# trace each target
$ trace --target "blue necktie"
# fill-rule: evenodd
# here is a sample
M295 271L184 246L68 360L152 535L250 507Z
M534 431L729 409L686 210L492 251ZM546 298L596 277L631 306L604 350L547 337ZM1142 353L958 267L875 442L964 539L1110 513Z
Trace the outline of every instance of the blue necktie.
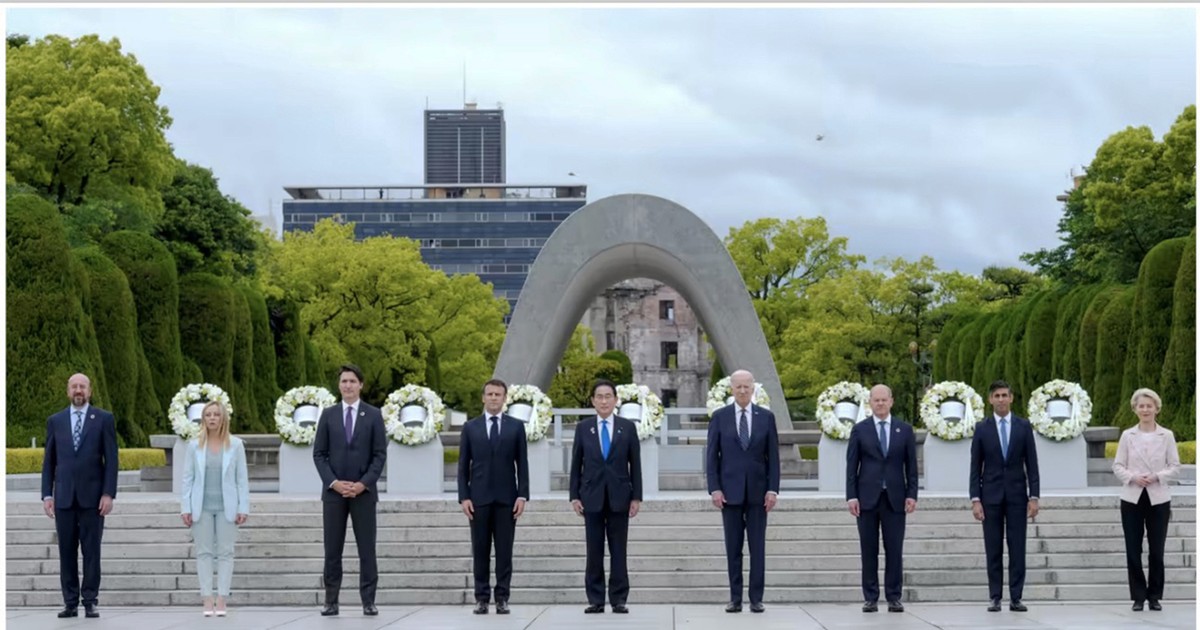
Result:
M78 450L81 440L81 435L83 423L82 414L84 412L78 410L74 412L75 420L75 425L72 434L74 450Z
M347 407L344 425L346 441L348 444L352 441L353 429L353 407Z
M607 420L601 420L601 442L602 454L605 459L608 457L611 444L610 435L607 426Z
M1000 421L1000 437L1003 457L1006 461L1009 442L1008 438L1007 419L1003 417Z
M491 431L489 437L490 445L494 450L499 444L499 436L498 417L494 416L491 416Z
M888 444L887 423L885 422L878 423L879 435L879 439L883 455L886 456L888 449Z
M747 451L750 441L749 432L746 414L746 409L741 410L739 426L739 439L742 449Z

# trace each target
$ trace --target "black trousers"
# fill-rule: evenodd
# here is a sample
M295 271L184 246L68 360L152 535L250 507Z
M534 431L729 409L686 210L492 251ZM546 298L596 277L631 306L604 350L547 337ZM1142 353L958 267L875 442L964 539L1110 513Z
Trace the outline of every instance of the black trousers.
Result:
M605 601L605 578L604 563L605 539L611 556L611 574L608 583L609 600L613 606L626 604L630 587L626 560L629 520L628 511L610 511L606 500L604 510L597 512L585 512L586 559L585 588L589 605L603 605Z
M98 604L98 592L101 580L101 545L104 517L100 516L97 507L84 508L76 506L67 508L55 508L55 525L57 533L60 562L60 582L65 607L77 608L81 599L84 606ZM81 546L83 559L83 580L80 584L78 560Z
M1164 556L1165 545L1171 510L1169 501L1158 505L1151 505L1147 491L1143 491L1137 504L1121 501L1121 515L1125 541L1128 578L1132 601L1157 600L1162 599L1165 579ZM1143 572L1141 557L1143 536L1147 537L1149 544L1149 582Z
M1006 502L998 505L983 505L984 519L982 524L984 536L988 583L989 599L1001 599L1003 587L1003 552L1005 539L1007 539L1009 562L1008 580L1010 600L1018 600L1022 599L1026 570L1027 503Z
M495 599L499 601L509 599L512 570L512 557L515 534L515 521L512 505L493 503L488 505L475 506L473 518L470 522L475 586L474 592L476 601L488 602L492 593L490 586L490 563L493 541L495 545L496 565L496 576Z
M767 522L767 513L763 504L744 503L740 505L724 505L721 511L723 523L731 598L731 603L741 604L743 591L743 541L748 538L750 557L749 599L751 603L761 603L765 585L765 538Z
M360 574L359 587L362 604L374 604L378 579L376 549L376 514L377 502L361 495L357 498L349 499L339 496L336 501L323 500L324 566L323 578L326 604L334 604L338 602L343 573L342 557L345 544L347 517L352 521L360 563Z
M877 602L879 597L878 570L879 545L881 529L885 554L885 596L888 601L902 601L902 556L906 522L906 512L893 510L885 491L880 497L875 509L869 510L861 510L857 522L859 534L862 565L862 586L864 601Z

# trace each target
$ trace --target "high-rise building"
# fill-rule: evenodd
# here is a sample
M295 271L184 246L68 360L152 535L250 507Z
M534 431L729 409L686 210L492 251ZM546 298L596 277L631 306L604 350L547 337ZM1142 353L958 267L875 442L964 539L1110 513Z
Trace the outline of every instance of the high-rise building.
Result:
M471 183L480 184L503 184L506 180L505 122L503 109L479 110L474 103L466 103L463 110L425 110L424 126L425 148L425 184Z

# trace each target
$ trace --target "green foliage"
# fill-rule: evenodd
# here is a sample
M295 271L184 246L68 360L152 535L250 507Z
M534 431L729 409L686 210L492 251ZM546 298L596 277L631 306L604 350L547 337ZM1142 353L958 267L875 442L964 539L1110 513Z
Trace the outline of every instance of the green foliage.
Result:
M1080 331L1084 313L1092 298L1102 289L1102 285L1083 285L1070 290L1060 303L1055 326L1051 372L1053 378L1059 378L1074 382L1081 382L1079 355Z
M230 395L234 411L234 422L238 423L244 404L235 388L233 363L238 321L234 306L232 288L228 281L208 273L193 273L179 279L179 327L183 355L194 362L200 370L204 382L212 383L220 387Z
M1188 441L1177 441L1177 448L1181 464L1186 465L1195 465L1196 461L1196 443L1193 439ZM1107 442L1105 445L1105 457L1114 460L1118 446L1118 442ZM1181 438L1176 433L1176 440Z
M337 378L332 370L342 363L334 365L328 365L324 362L320 351L313 341L306 338L303 342L305 369L308 382L314 381L318 384L325 387L338 396ZM380 402L385 398L387 393L375 387L374 391L378 394L369 399Z
M303 385L318 385L328 387L320 374L306 375L305 340L301 330L299 308L296 302L272 299L267 301L276 358L276 382L280 390L285 391Z
M978 348L973 358L970 378L968 382L978 393L987 392L987 386L994 378L994 372L990 372L988 366L988 359L997 346L996 342L999 332L1007 319L1001 311L985 316L984 321L980 329Z
M457 464L460 456L460 450L456 447L446 447L443 452L443 464Z
M149 372L153 381L153 389L161 409L165 410L171 399L184 384L180 341L179 286L174 262L164 245L147 234L129 231L118 231L105 236L101 243L103 253L121 269L128 281L136 310L137 327L144 356L149 363Z
M154 388L154 382L149 363L140 340L135 338L135 353L137 360L137 384L135 406L132 421L148 435L163 434L170 432L170 424L166 417L165 408L159 401Z
M1034 390L1053 378L1058 376L1052 372L1053 362L1054 339L1059 305L1066 292L1061 290L1047 290L1045 294L1030 311L1029 317L1025 325L1023 382L1020 387L1027 398Z
M1024 409L1027 398L1032 391L1027 389L1026 366L1024 344L1027 323L1037 304L1048 296L1049 292L1043 291L1025 298L1017 304L1011 315L1013 320L1006 339L1000 339L1003 343L1003 367L998 378L1002 378L1010 384L1013 390L1013 409Z
M567 408L591 406L591 390L596 380L603 378L611 379L614 374L618 374L622 368L617 361L603 358L594 353L594 340L590 330L580 324L576 329L560 363L547 394L555 406Z
M8 444L28 444L31 438L44 439L46 418L67 405L66 384L72 374L83 371L96 381L101 369L98 353L92 354L88 348L96 343L94 330L83 309L79 280L68 247L64 227L56 209L43 199L28 193L7 198L6 231L6 263L7 267L6 314L7 347L6 438ZM105 392L93 386L94 399L98 406Z
M1128 345L1135 291L1135 287L1124 287L1109 299L1097 323L1094 381L1093 388L1089 390L1093 403L1093 418L1091 424L1098 426L1115 426L1119 410L1127 408L1127 396L1122 387L1123 372L1129 352Z
M1064 244L1053 250L1041 250L1021 257L1045 274L1072 284L1102 281L1130 282L1135 279L1141 261L1153 246L1166 239L1186 236L1195 225L1195 105L1189 105L1160 142L1156 142L1149 127L1127 128L1110 136L1097 150L1080 187L1070 193L1058 229Z
M1045 286L1045 279L1031 272L1015 267L1007 267L989 266L982 271L982 278L998 288L988 296L989 301L1004 300L1014 300L1022 296L1036 292Z
M122 54L119 40L102 41L94 34L73 40L52 34L31 44L8 48L6 62L7 171L63 207L101 198L131 201L160 215L162 206L158 190L169 181L172 161L171 150L164 135L171 122L167 110L156 103L161 89L154 85L132 55Z
M124 471L139 470L145 467L157 467L166 466L166 455L164 449L148 448L121 448L118 452L118 469ZM44 462L44 448L6 448L6 474L25 474L40 473Z
M958 380L970 384L973 372L976 357L980 355L983 332L985 326L991 322L987 315L973 319L960 333L956 338L957 352L957 358L954 372L942 380ZM936 377L935 382L940 381Z
M505 334L503 319L509 308L507 300L495 297L490 284L483 283L473 274L446 277L441 271L421 271L433 275L433 292L427 301L430 308L427 319L422 324L420 333L430 340L428 368L432 365L438 372L436 387L430 379L428 385L440 394L449 407L465 411L470 417L483 412L480 389L485 381L492 377Z
M132 294L125 276L117 266L95 246L76 250L76 255L87 270L90 283L91 318L97 338L105 340L98 348L108 379L108 400L116 422L117 432L123 444L133 446L148 446L147 428L138 424L138 377L140 360L136 316Z
M1195 343L1196 337L1195 319L1196 311L1196 236L1194 230L1186 244L1179 266L1174 288L1171 334L1162 369L1160 395L1163 399L1162 415L1165 424L1185 439L1194 438L1196 419L1195 399L1196 379Z
M253 391L259 425L267 432L274 432L274 406L276 401L282 394L276 382L276 360L274 342L266 303L261 293L248 285L238 285L238 289L244 296L248 305L253 334Z
M1188 238L1165 240L1153 248L1142 262L1135 295L1124 382L1123 395L1128 396L1139 387L1148 387L1161 393L1160 381L1167 349L1170 342L1174 292L1179 266ZM1136 418L1126 404L1118 417L1118 426L1132 425ZM1194 427L1195 421L1193 417L1188 423ZM1195 308L1194 300L1189 306Z
M174 257L181 276L194 271L203 271L224 276L240 275L249 276L254 274L260 253L267 246L256 222L250 218L250 211L231 197L222 193L211 170L178 159L174 164L172 184L163 190L164 213L156 227L157 236L165 243Z
M1080 382L1089 393L1094 392L1096 385L1096 352L1100 331L1100 321L1104 311L1112 300L1128 288L1124 285L1101 285L1101 287L1085 308L1080 325L1079 340L1079 350Z
M242 433L267 432L267 427L259 422L258 403L254 395L255 388L254 373L254 336L250 310L245 294L236 288L231 287L230 295L234 332L232 340L232 388L230 392L231 400L238 410L238 414L233 418L232 431Z
M194 360L184 357L182 364L182 375L184 384L192 384L204 382L204 376L200 368Z
M933 368L933 382L947 381L948 375L958 374L960 370L959 355L961 347L957 342L962 330L975 321L975 313L966 313L952 318L947 322L937 340L938 342L935 350Z
M91 404L106 408L110 406L110 396L102 358L99 347L99 343L92 320L93 305L89 275L85 266L80 260L76 251L71 251L69 256L71 273L74 281L74 289L80 297L85 317L83 324L85 331L85 347L90 364L94 366L94 373L87 374L91 379L92 393Z
M600 358L613 361L621 365L619 372L612 380L618 384L633 384L633 368L632 363L628 355L622 351L613 349L600 354Z
M721 364L719 359L714 356L712 358L712 365L710 373L709 384L709 389L726 376L725 372Z

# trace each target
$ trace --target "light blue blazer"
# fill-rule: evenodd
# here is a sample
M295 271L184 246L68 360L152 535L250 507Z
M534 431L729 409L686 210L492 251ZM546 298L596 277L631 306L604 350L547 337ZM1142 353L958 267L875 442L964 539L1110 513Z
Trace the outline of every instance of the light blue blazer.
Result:
M230 446L223 451L222 460L222 488L225 519L230 522L235 522L237 514L249 514L249 490L247 466L243 441L237 437L230 435ZM196 521L201 517L204 495L207 448L201 448L196 440L191 440L188 445L184 468L181 501L181 514L190 513Z

